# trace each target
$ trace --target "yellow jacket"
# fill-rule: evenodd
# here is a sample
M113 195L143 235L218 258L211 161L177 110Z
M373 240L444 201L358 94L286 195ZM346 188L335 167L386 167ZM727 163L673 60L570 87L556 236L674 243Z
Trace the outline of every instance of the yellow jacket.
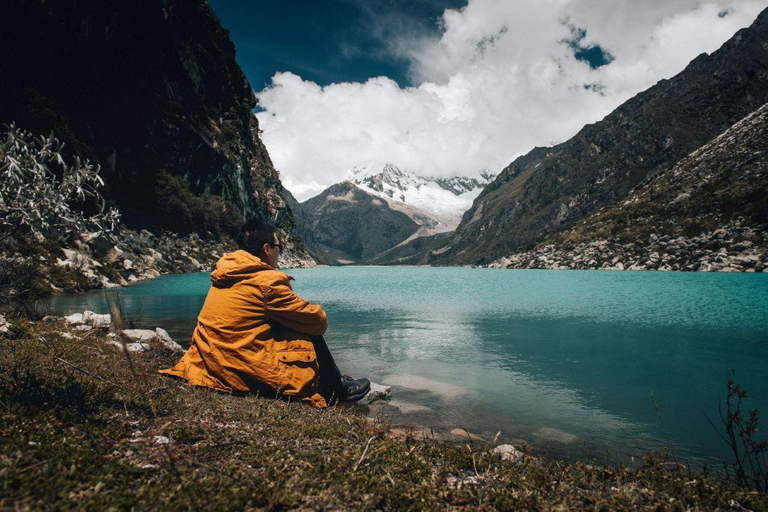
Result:
M188 380L189 385L204 386L226 392L256 392L267 387L282 394L310 402L317 406L326 407L326 402L318 392L319 369L315 351L308 335L323 335L327 328L327 317L321 306L305 301L293 292L290 282L292 278L268 265L246 251L239 250L221 257L211 277L212 285L199 315L191 346L176 366L160 372Z

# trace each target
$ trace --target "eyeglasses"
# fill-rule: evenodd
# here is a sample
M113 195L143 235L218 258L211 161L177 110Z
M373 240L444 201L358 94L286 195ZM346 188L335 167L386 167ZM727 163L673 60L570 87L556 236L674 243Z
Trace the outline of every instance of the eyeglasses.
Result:
M274 244L272 243L267 242L268 245L270 245L270 247L277 248L280 250L282 250L282 245L279 243Z

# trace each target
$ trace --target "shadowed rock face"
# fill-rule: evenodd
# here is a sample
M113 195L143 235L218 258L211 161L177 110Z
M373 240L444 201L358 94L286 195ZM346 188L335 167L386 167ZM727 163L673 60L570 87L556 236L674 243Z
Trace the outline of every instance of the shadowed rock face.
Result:
M307 242L311 251L314 247L330 254L334 259L358 262L363 262L402 242L418 229L418 225L404 213L391 209L385 200L373 196L361 190L350 182L346 181L332 186L319 195L301 204L301 208L304 216L304 230L311 232L312 236Z
M133 0L129 2L8 0L0 6L0 44L4 55L0 62L0 123L15 122L26 130L46 133L52 130L66 143L69 154L84 156L101 163L107 197L117 203L129 226L180 231L206 231L205 218L216 216L226 232L248 217L276 217L285 230L292 229L292 216L280 194L282 184L258 135L258 123L252 111L257 103L248 81L236 63L234 44L204 0Z
M494 262L491 266L521 268L668 270L765 272L768 268L768 102L760 108L708 143L678 162L674 167L650 178L631 191L626 198L579 221L571 228L545 239L532 251L519 252Z
M537 148L514 161L484 190L464 216L449 246L432 255L429 262L441 264L484 263L527 247L547 235L561 231L582 218L624 197L636 186L649 177L670 168L681 159L706 143L768 100L768 11L764 11L751 27L740 31L720 49L710 56L703 54L690 63L684 71L669 80L663 80L653 87L629 100L600 122L585 127L569 141L550 148Z

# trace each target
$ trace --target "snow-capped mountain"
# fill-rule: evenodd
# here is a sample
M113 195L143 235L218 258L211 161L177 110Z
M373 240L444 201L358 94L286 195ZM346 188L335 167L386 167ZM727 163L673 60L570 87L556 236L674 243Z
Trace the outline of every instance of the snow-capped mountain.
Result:
M348 175L348 180L364 191L386 200L392 209L399 210L413 218L423 228L414 236L424 236L454 230L460 221L463 213L471 207L474 200L486 185L494 179L495 175L483 170L477 178L455 176L448 178L423 177L389 164L380 165L373 164L353 168Z

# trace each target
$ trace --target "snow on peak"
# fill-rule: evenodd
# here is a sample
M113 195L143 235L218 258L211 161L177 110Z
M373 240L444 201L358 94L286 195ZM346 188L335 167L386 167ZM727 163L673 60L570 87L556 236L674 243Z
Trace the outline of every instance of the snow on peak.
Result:
M402 210L413 218L412 206L432 218L432 227L435 232L450 231L456 228L464 212L470 208L474 200L485 186L496 177L486 170L481 171L478 177L455 176L447 178L421 177L410 171L403 170L392 164L387 163L382 165L376 164L355 167L348 174L348 179L364 191L387 200L393 208Z

